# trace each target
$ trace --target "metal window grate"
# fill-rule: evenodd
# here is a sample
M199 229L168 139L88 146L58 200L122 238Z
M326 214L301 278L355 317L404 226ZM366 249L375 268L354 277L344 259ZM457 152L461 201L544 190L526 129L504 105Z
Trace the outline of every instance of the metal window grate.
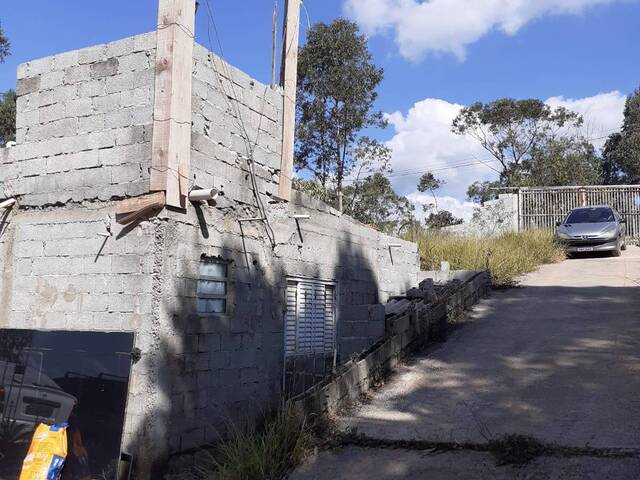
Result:
M210 259L202 258L199 267L199 276L197 286L197 307L198 313L205 314L222 314L226 313L227 307L227 287L228 265L226 262L216 259Z
M285 353L290 355L295 354L326 353L333 351L335 344L335 286L321 282L315 282L310 280L300 281L291 280L287 282L285 324Z

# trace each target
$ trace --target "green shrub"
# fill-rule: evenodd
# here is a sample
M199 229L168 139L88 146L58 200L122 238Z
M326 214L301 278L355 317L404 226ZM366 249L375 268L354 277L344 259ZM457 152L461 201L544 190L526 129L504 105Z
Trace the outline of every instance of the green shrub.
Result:
M532 271L542 264L556 262L564 258L564 251L551 232L541 231L531 231L519 233L507 233L494 237L480 237L455 235L444 232L433 232L417 228L406 235L406 239L417 242L421 258L421 267L426 270L440 269L440 261L447 260L452 269L487 270L491 275L494 286L503 287L515 285L519 276Z
M231 433L229 439L220 443L215 449L201 452L196 456L197 460L192 469L179 477L180 479L207 480L280 480L292 468L301 462L309 446L311 434L305 419L290 406L285 406L266 419L262 427L256 430L230 426Z

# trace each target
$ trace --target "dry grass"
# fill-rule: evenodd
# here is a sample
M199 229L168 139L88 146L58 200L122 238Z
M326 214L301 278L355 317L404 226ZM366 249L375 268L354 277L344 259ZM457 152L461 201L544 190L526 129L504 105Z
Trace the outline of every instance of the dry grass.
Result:
M181 480L279 480L285 477L286 473L301 462L308 451L312 436L310 429L305 419L290 406L286 406L267 418L259 430L231 427L231 437L222 442L213 450L199 452L194 466L176 477Z
M439 269L441 261L445 260L449 262L452 269L485 270L490 272L494 286L499 287L514 286L521 275L532 271L542 264L557 262L564 258L564 249L554 238L552 233L544 231L534 231L518 233L506 233L499 236L488 238L484 237L462 236L424 230L415 230L407 234L406 239L418 243L421 258L422 268L428 270Z

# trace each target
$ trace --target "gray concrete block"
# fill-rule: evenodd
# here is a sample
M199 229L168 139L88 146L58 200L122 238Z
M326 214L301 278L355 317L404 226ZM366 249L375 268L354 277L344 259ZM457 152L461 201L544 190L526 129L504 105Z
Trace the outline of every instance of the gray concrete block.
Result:
M65 114L65 109L63 103L57 103L44 107L40 109L40 120L42 123L46 123L64 118Z
M98 62L91 64L90 73L92 79L96 79L100 78L113 76L117 73L119 64L118 59L113 57L106 60Z
M131 110L126 108L122 108L115 111L109 112L104 114L105 124L105 128L110 129L118 129L132 125L132 117Z
M134 39L133 52L146 51L155 51L156 45L156 31L134 36L133 39Z
M123 73L133 71L137 71L145 69L150 67L150 55L146 52L138 52L134 53L130 53L119 57L119 65L118 72Z
M82 82L78 87L78 96L82 98L87 97L93 97L105 95L106 85L106 81L104 77L95 80L87 81Z
M68 84L72 84L89 81L91 76L91 72L90 65L74 65L68 68L64 72L64 83Z
M78 51L78 64L90 64L100 62L105 60L106 45L102 44L82 49Z
M136 78L137 72L128 72L124 73L120 73L116 75L107 78L106 89L106 94L121 92L135 89L137 85L137 80Z
M28 63L22 63L17 66L16 79L20 79L24 78L28 76Z
M124 183L132 182L140 179L141 173L140 165L136 163L137 164L128 164L116 166L110 168L111 178L111 183L119 184Z
M131 109L132 115L132 125L140 125L151 124L153 121L153 105L142 107L135 107ZM150 95L151 99L153 97L153 93L151 91Z
M62 85L65 74L66 73L62 70L49 71L51 72L44 73L39 77L41 78L40 85L40 89L45 90L51 89Z
M34 77L29 77L18 79L16 85L16 95L21 96L29 94L38 91L40 88L40 84L41 80L40 76L32 76Z
M52 69L59 70L63 70L68 68L74 65L78 64L79 56L78 49L73 51L66 52L59 54L55 55L52 59Z
M123 39L108 43L106 46L106 51L105 53L107 57L118 57L129 54L130 52L134 50L135 40L134 42L134 37L128 37Z
M95 113L93 103L90 98L78 98L80 99L73 100L66 102L65 107L65 115L68 117L78 117L91 115Z
M95 97L92 100L96 112L107 113L116 111L120 108L120 104L121 92L109 94ZM106 90L106 80L105 82L105 92Z
M140 143L144 141L144 127L140 125L136 125L138 126L133 126L122 128L117 129L116 134L116 145L119 146Z
M28 76L36 76L54 70L53 65L53 57L47 57L31 61L26 64L27 68Z
M127 90L122 92L121 97L121 105L124 107L131 107L148 106L152 104L152 86L146 86L144 87L136 88L132 90Z
M87 135L87 147L91 149L98 148L104 148L111 147L115 146L115 138L116 136L115 131L111 130L104 130L106 131L93 133ZM84 148L79 148L74 151L84 150Z
M85 116L78 119L78 134L84 134L92 132L97 132L101 131L105 129L105 114L95 114L93 115Z
M70 101L77 98L78 87L74 85L62 85L53 89L39 92L38 98L40 107L57 103L62 103Z

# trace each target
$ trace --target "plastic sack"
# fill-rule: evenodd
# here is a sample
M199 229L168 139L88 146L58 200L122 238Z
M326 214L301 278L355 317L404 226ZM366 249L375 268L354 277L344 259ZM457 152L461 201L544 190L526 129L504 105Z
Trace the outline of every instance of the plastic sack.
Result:
M33 437L29 450L24 460L21 474L18 480L58 480L59 478L67 456L67 423L50 426L45 424L40 424L35 431Z

